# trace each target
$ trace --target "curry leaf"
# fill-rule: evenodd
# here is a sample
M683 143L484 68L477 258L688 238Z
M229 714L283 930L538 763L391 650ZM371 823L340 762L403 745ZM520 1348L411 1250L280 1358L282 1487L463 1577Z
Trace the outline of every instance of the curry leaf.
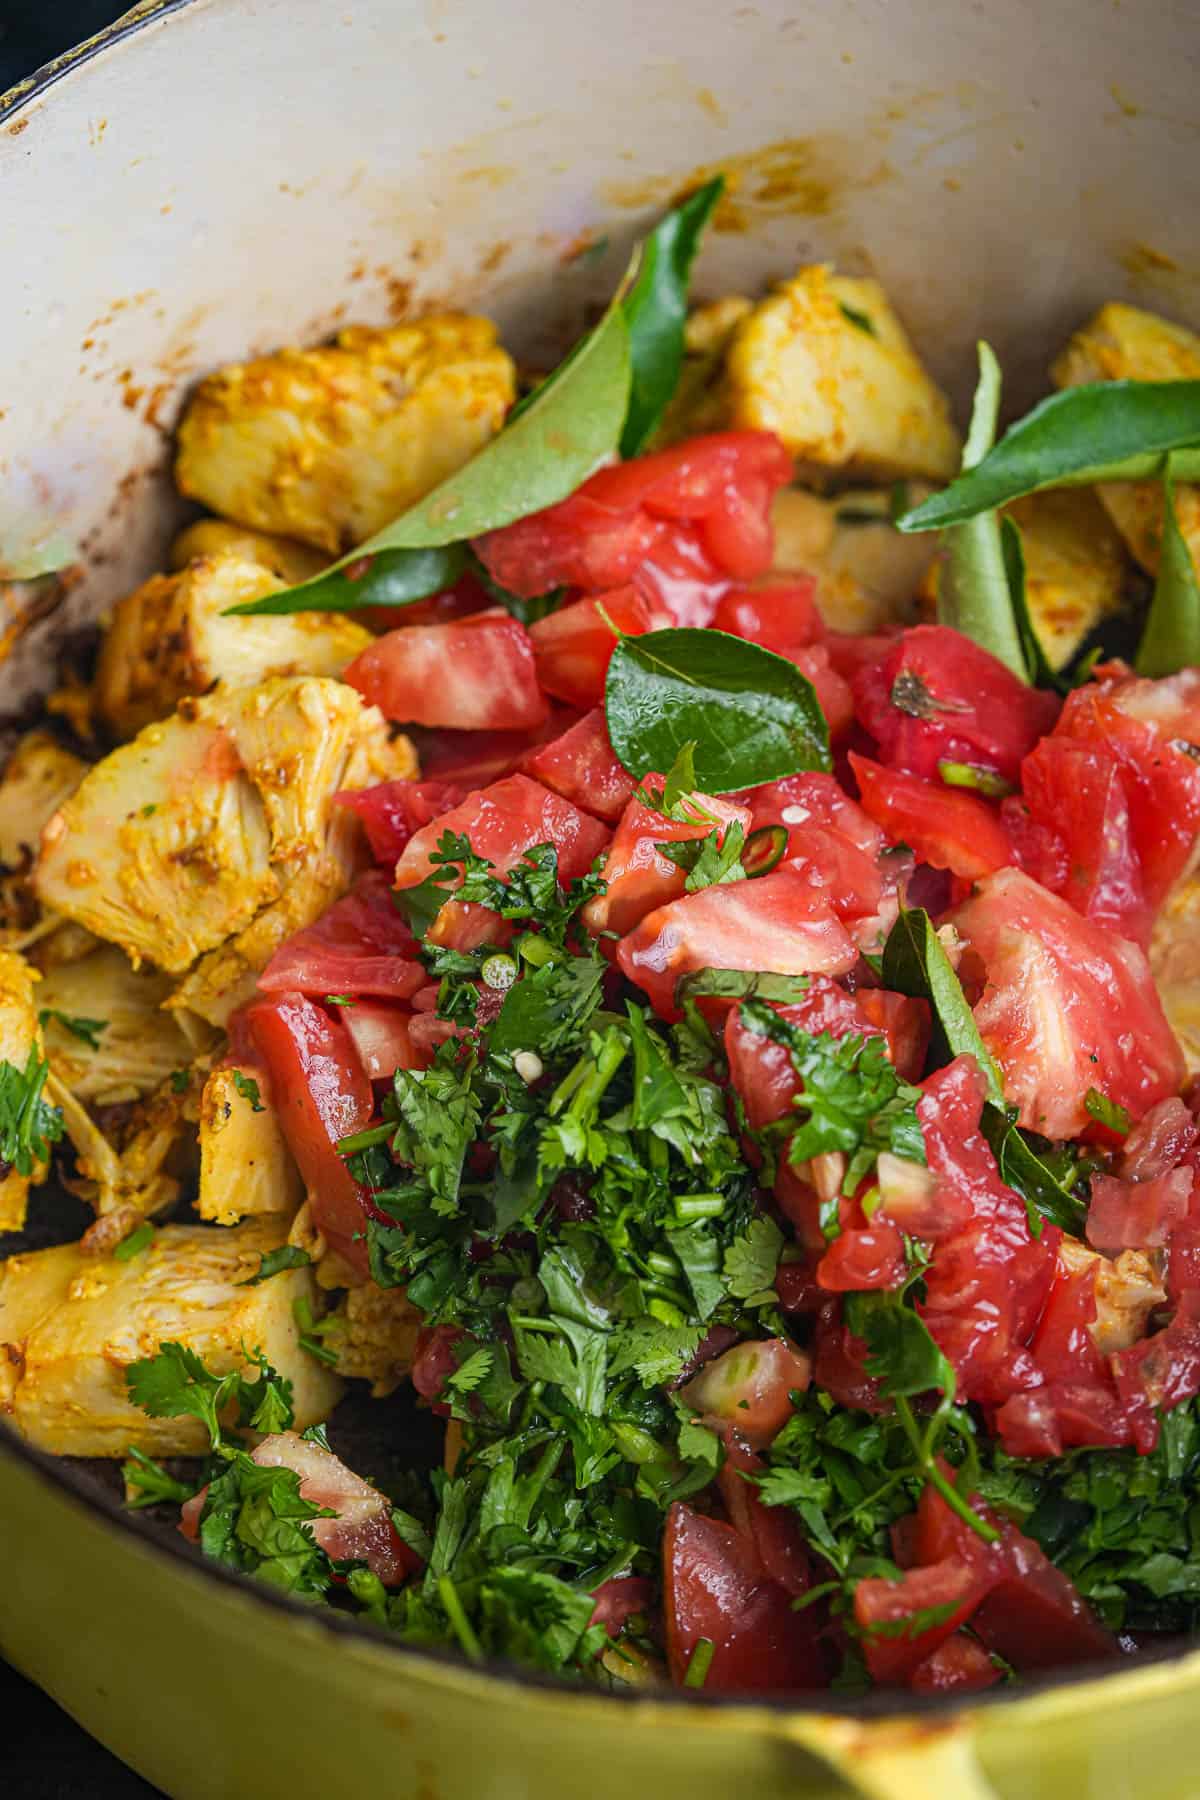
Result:
M718 176L694 192L660 222L643 245L636 281L622 304L630 336L632 379L629 405L620 444L621 456L630 458L645 448L676 389L682 365L689 275L701 236L724 189L724 176Z
M620 763L637 778L669 768L683 745L694 740L696 779L702 791L717 794L743 789L805 770L830 768L828 728L812 686L793 663L747 641L711 629L671 628L619 641L608 668L605 703L609 736Z
M629 330L619 298L595 328L482 450L410 509L318 576L301 586L233 610L244 613L345 609L347 595L376 585L389 594L385 604L405 604L447 586L445 550L554 504L575 490L618 446L628 404L631 378ZM385 565L376 577L372 571L376 557ZM381 603L377 597L356 604Z
M988 1084L988 1099L998 1106L1004 1106L1003 1093L997 1069L981 1037L959 981L928 914L920 909L902 909L886 941L883 956L883 982L887 988L915 997L927 998L932 1005L936 1028L950 1057L968 1053L976 1058Z
M1018 498L1051 487L1152 478L1159 473L1164 455L1182 451L1173 461L1177 480L1200 480L1200 381L1141 382L1125 380L1082 385L1048 397L1008 430L996 447L942 491L901 515L896 522L903 532L920 532L956 525Z
M1179 458L1169 456L1163 482L1163 516L1159 568L1152 602L1136 658L1137 673L1159 678L1200 663L1200 584L1191 550L1180 529L1175 506L1174 478Z
M939 582L938 622L955 628L995 656L1023 680L1026 676L1026 663L1015 619L998 514L989 508L959 524L945 534L946 559ZM977 344L980 370L962 463L964 474L980 464L993 446L999 406L1001 378L999 364L988 343Z
M1005 517L1000 521L1001 543L1012 615L1021 649L1027 678L1036 685L1054 687L1062 685L1050 664L1036 630L1028 607L1025 558L1020 530L1012 519Z
M281 615L317 610L349 613L367 607L390 606L399 609L449 589L468 567L466 547L458 544L439 548L385 550L371 556L364 551L354 553L304 584L228 609L231 615Z

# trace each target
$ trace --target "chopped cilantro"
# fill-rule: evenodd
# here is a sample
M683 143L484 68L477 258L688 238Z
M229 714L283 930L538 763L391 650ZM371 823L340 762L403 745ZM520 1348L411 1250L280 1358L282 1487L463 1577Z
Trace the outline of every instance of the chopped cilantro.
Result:
M258 1083L253 1077L247 1076L241 1069L234 1069L233 1074L234 1086L238 1094L249 1102L252 1112L259 1113L265 1110L262 1103Z
M42 1096L49 1069L48 1061L33 1047L23 1070L9 1061L0 1061L0 1162L24 1177L31 1176L35 1163L47 1161L51 1144L61 1140L65 1128L61 1110L47 1103Z
M1085 1094L1084 1103L1089 1116L1108 1129L1121 1136L1127 1136L1132 1126L1132 1119L1127 1109L1119 1103L1113 1101L1095 1087L1090 1087Z
M100 1048L100 1034L107 1028L108 1020L69 1015L56 1008L46 1008L39 1011L39 1023L44 1026L51 1020L55 1020L70 1033L96 1051Z

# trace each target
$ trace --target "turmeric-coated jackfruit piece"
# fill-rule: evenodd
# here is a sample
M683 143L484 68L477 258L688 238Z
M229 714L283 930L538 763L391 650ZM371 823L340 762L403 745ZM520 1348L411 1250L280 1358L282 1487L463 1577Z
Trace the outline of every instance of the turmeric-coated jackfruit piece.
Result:
M24 1073L32 1051L41 1052L41 1039L34 996L37 975L16 953L0 951L0 1061ZM0 1164L0 1231L17 1231L23 1228L31 1177L10 1166Z
M335 554L364 540L456 471L498 431L515 397L515 369L489 320L448 312L383 330L354 326L341 332L334 345L307 350L288 349L214 372L198 386L179 426L176 477L180 490L229 520L263 531L282 534Z

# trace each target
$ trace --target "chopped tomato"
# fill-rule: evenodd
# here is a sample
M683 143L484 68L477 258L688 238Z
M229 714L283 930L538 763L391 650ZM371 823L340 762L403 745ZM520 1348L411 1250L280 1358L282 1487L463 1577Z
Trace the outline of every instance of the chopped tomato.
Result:
M736 1426L725 1432L725 1458L717 1481L730 1522L753 1543L765 1573L779 1584L795 1599L807 1592L812 1582L811 1566L799 1520L791 1508L766 1506L754 1478L766 1469L761 1459L744 1445Z
M1001 1677L1001 1670L983 1645L961 1628L949 1637L912 1672L908 1685L916 1692L934 1694L979 1692L995 1684Z
M339 1010L369 1080L390 1079L396 1070L421 1068L427 1065L428 1058L415 1050L410 1037L411 1013L405 1008L383 1001L358 1000Z
M467 955L485 945L503 949L510 942L515 930L513 923L504 919L497 911L477 903L449 899L439 909L425 936L426 943Z
M734 1429L750 1449L765 1449L792 1415L791 1391L805 1391L811 1378L811 1359L781 1338L740 1342L711 1361L679 1392L682 1400L705 1417Z
M632 798L635 782L613 753L603 709L596 706L562 735L530 752L522 764L522 771L584 810L612 823L618 820Z
M857 962L858 949L830 907L827 895L796 870L785 866L753 881L711 886L671 902L648 914L619 944L616 960L627 977L646 992L657 1013L668 1019L681 1016L674 997L681 976L706 968L741 969L789 974L843 974Z
M753 589L733 588L719 602L712 622L714 627L789 658L799 649L815 643L823 637L823 625L816 606L816 577L805 576L782 583L771 583Z
M827 631L823 640L829 653L832 665L843 678L852 684L855 676L862 670L882 663L895 647L903 629L899 625L886 627L876 634L864 634Z
M789 1113L802 1084L787 1046L752 1029L734 1006L725 1023L724 1044L732 1082L744 1105L748 1125L754 1130ZM861 990L852 996L826 976L814 976L800 1000L772 1008L803 1032L816 1036L825 1031L838 1038L853 1034L888 1036L890 1054L891 1040L881 1014L880 1001L902 1001L918 1017L928 1018L927 1004L875 990ZM911 1029L907 1024L899 1029L907 1039Z
M340 792L334 796L335 804L348 808L361 818L375 861L390 872L413 833L439 817L462 800L465 790L459 783L442 780L417 781L393 780L370 788Z
M398 861L394 878L401 889L420 883L435 867L430 857L445 832L466 835L475 854L489 861L498 875L510 873L528 850L542 844L553 844L558 854L558 876L563 884L587 873L609 837L603 824L525 775L515 774L482 790L473 792L457 807L414 834Z
M650 1615L655 1596L654 1585L647 1577L616 1577L603 1583L593 1591L594 1607L590 1625L603 1625L611 1638L617 1638L630 1617L639 1614Z
M959 974L982 985L974 1011L983 1040L1000 1068L1007 1098L1019 1108L1020 1124L1055 1139L1079 1137L1092 1123L1083 1101L1093 1087L1137 1117L1179 1089L1183 1074L1182 1055L1164 1015L1143 952L1089 919L1015 869L982 880L975 896L948 916L969 950Z
M675 1685L682 1685L698 1643L704 1638L714 1646L705 1686L708 1692L787 1691L827 1686L827 1674L811 1615L793 1611L787 1590L765 1574L753 1544L730 1524L703 1516L684 1503L676 1501L668 1512L663 1548L663 1582L668 1666Z
M1022 759L1053 725L1059 706L1057 696L1024 683L991 654L954 629L938 625L921 625L905 631L880 662L864 666L852 681L857 717L879 746L881 760L890 766L935 780L940 760L963 763L990 771L1015 785Z
M1124 1141L1118 1171L1123 1180L1135 1183L1152 1181L1172 1169L1197 1146L1200 1130L1195 1117L1183 1099L1174 1094L1151 1108L1132 1129Z
M928 1001L899 994L886 989L859 988L854 997L859 1011L868 1024L882 1032L887 1042L888 1056L899 1074L908 1081L918 1082L924 1070L931 1032L932 1016Z
M587 597L562 607L530 627L537 677L544 691L579 708L596 706L604 697L607 669L620 635L639 635L651 629L655 621L651 608L631 586L592 599Z
M470 731L440 730L426 733L418 732L421 766L426 777L456 783L463 793L485 786L519 769L526 758L540 745L560 736L579 717L574 709L552 704L542 725L527 731Z
M909 1274L903 1235L900 1229L888 1219L880 1217L866 1226L841 1230L820 1260L816 1278L824 1291L844 1292L894 1289L903 1285Z
M1152 1450L1158 1442L1160 1412L1174 1407L1200 1393L1200 1291L1190 1287L1181 1293L1174 1316L1165 1327L1119 1353L1112 1358L1116 1386L1132 1431L1134 1443L1143 1454Z
M831 741L836 744L852 731L855 717L852 691L848 683L833 665L828 649L823 643L794 650L791 659L813 687L819 705L828 725Z
M818 1314L814 1337L814 1358L813 1379L818 1388L828 1393L838 1404L851 1409L877 1413L889 1410L891 1403L882 1397L878 1380L867 1372L865 1365L870 1353L865 1341L855 1336L844 1323L840 1298L828 1297Z
M363 1193L335 1148L339 1140L369 1124L374 1106L371 1086L345 1024L339 1017L298 993L283 993L256 1001L247 1008L243 1017L252 1040L269 1073L280 1126L305 1182L315 1223L328 1243L355 1268L366 1274Z
M936 1562L906 1570L899 1578L862 1578L854 1590L854 1614L862 1636L862 1649L873 1679L888 1686L906 1681L974 1613L991 1583L991 1576L954 1554Z
M775 490L791 480L791 462L777 438L764 432L729 432L691 439L676 447L602 469L565 501L481 538L474 547L494 578L509 591L530 598L564 585L595 595L633 583L652 605L665 607L679 623L707 624L717 600L731 581L746 581L765 572L771 561L770 503Z
M873 948L895 919L898 906L897 886L884 834L832 776L819 773L797 775L753 790L746 796L752 810L754 829L783 824L788 832L785 860L827 891L829 903L862 948Z
M1007 835L994 808L976 795L894 769L889 769L851 752L848 757L859 786L863 808L893 843L907 843L919 861L972 881L1012 863L1013 857Z
M692 795L695 818L675 821L631 798L614 833L602 872L607 889L586 907L584 917L592 932L610 931L624 936L651 911L685 892L686 872L659 850L659 844L677 844L705 838L716 828L723 843L725 830L736 821L748 832L751 821L750 809L727 799L699 793ZM650 791L662 794L663 777L650 774L643 785Z
M1119 1654L1117 1643L1100 1623L1067 1576L1055 1567L1037 1544L1008 1521L1001 1520L974 1495L969 1501L973 1510L999 1532L999 1541L989 1545L959 1517L931 1484L926 1487L918 1508L915 1547L918 1562L924 1567L956 1555L990 1584L988 1594L971 1617L972 1628L985 1644L1021 1671L1111 1658Z
M428 979L417 955L415 939L397 910L386 875L373 870L360 877L351 892L335 903L311 925L301 929L281 945L257 980L261 993L297 992L319 998L332 994L407 999Z
M532 644L526 628L502 609L493 609L464 619L431 626L407 626L390 632L369 645L345 670L343 678L390 720L465 730L528 730L545 721L548 706L537 681Z
M1105 1254L1115 1256L1123 1249L1160 1249L1167 1245L1176 1226L1188 1216L1196 1171L1188 1167L1176 1167L1153 1179L1132 1183L1112 1176L1093 1175L1087 1223L1087 1242Z
M985 1092L985 1081L973 1057L962 1056L927 1079L917 1110L924 1136L928 1166L950 1199L962 1208L967 1223L933 1248L932 1261L924 1273L926 1297L920 1309L930 1331L956 1370L961 1397L999 1405L1012 1393L1038 1385L1042 1378L1026 1345L1055 1275L1058 1231L1047 1225L1038 1239L1032 1238L1024 1202L1002 1181L991 1150L979 1127Z
M418 1332L410 1376L414 1389L421 1398L430 1402L438 1402L448 1380L465 1359L473 1340L458 1326L444 1324L432 1327L423 1326ZM457 1353L460 1342L464 1348L464 1355Z

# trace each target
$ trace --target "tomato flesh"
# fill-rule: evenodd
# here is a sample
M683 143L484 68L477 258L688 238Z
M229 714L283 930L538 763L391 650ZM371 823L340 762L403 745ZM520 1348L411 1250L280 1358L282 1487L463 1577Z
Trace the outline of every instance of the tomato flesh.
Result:
M591 599L581 599L558 609L529 628L538 679L545 692L582 709L591 707L603 700L608 666L620 635L631 636L647 632L656 621L650 607L631 586Z
M395 780L364 789L340 792L334 796L335 803L352 811L362 820L374 861L390 871L414 832L435 820L462 800L465 790L460 783L442 780L415 781Z
M1013 859L1008 837L994 809L976 795L894 769L888 769L852 752L848 758L858 783L863 808L893 842L907 843L919 861L972 881L1009 865Z
M792 1414L791 1392L807 1389L812 1373L811 1359L781 1338L743 1341L708 1362L680 1392L685 1403L707 1418L733 1429L751 1450L766 1448Z
M462 803L413 835L398 861L395 874L396 886L402 889L420 883L436 867L430 857L445 832L465 835L475 854L490 862L498 875L510 873L529 849L548 842L558 852L558 874L564 884L588 872L610 835L603 824L524 774L516 774L468 796Z
M578 807L615 825L631 801L636 782L617 760L610 741L603 709L595 706L562 735L528 753L521 771Z
M703 839L716 829L723 844L725 831L736 821L748 833L751 822L750 809L728 799L698 793L691 796L695 817L683 820L669 819L633 797L624 811L612 838L602 872L606 891L588 905L584 916L592 932L610 931L622 936L633 929L649 912L684 894L687 872L660 851L659 844L673 845ZM644 785L652 792L662 793L662 776L650 775Z
M428 979L417 957L415 939L395 907L387 877L375 870L359 878L351 892L336 902L311 925L300 930L280 946L258 979L260 993L298 992L321 999L330 994L408 999Z
M359 654L344 672L343 679L388 718L401 722L466 729L525 730L541 725L548 713L547 703L537 680L532 642L525 628L504 610L495 609L440 625L402 627L378 639Z

